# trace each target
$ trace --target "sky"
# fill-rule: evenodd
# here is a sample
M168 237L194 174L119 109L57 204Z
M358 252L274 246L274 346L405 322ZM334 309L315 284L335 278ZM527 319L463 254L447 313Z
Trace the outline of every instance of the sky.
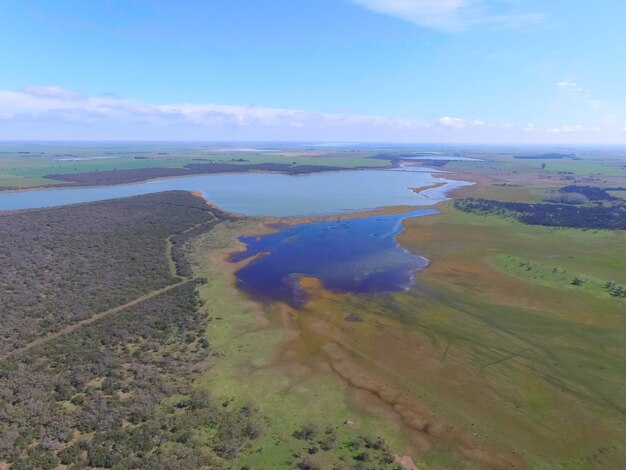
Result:
M3 0L0 9L0 140L192 140L490 143L626 144L626 27L626 2L620 0L401 0L99 0Z

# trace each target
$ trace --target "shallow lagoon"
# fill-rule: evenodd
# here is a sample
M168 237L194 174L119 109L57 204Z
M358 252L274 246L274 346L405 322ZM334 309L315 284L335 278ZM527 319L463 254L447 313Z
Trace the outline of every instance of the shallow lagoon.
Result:
M375 293L406 290L412 285L414 273L428 264L426 259L409 252L398 245L395 238L402 230L402 223L405 218L435 214L437 210L418 210L409 213L317 222L286 227L277 232L259 237L243 237L239 239L247 245L247 250L232 255L231 261L235 262L259 256L236 273L239 287L255 298L267 301L285 301L296 307L301 305L306 297L299 284L300 275L319 278L327 289L336 291L360 293Z
M437 178L427 172L376 170L356 170L318 173L304 176L291 176L273 173L217 174L165 179L124 185L37 190L0 194L0 210L8 210L50 207L126 197L172 190L184 190L201 192L210 202L227 211L256 216L300 216L334 214L398 205L431 205L445 198L446 191L469 184ZM416 194L410 189L442 182L446 185Z

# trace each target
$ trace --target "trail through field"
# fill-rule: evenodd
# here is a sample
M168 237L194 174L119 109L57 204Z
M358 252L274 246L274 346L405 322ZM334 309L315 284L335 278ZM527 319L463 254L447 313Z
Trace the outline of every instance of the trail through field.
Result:
M182 281L148 293L133 300L127 303L93 315L88 318L66 326L59 330L37 339L29 343L22 347L0 356L0 360L8 359L12 356L21 354L34 348L45 344L53 340L74 332L83 327L109 316L117 314L130 307L131 307L181 286L191 281L191 279L187 279Z

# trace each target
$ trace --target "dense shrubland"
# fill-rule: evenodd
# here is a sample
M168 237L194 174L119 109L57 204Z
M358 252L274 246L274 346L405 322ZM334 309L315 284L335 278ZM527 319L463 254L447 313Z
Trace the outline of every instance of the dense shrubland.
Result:
M203 200L185 192L171 192L114 201L3 215L2 232L9 242L3 250L1 282L11 296L2 298L3 322L15 325L22 341L140 297L146 293L182 281L170 275L167 254L167 240L172 241L172 253L178 272L188 280L165 292L74 330L5 357L0 363L0 461L9 463L11 469L51 469L63 464L71 468L229 468L228 463L261 434L263 426L253 406L234 407L228 402L216 403L211 396L193 385L214 353L205 334L210 320L195 292L204 279L194 279L185 256L185 244L228 215L207 206ZM41 318L42 312L59 312L49 318ZM18 288L7 289L12 278ZM33 295L46 292L41 301Z
M288 163L265 163L247 164L225 163L195 163L187 165L183 168L151 168L129 169L46 175L45 178L72 183L76 185L104 185L130 183L165 177L190 176L204 174L227 173L238 173L255 171L276 172L293 175L308 174L323 171L333 171L353 169L353 168L319 165L295 165Z
M481 215L487 215L491 214L512 217L525 224L558 227L566 227L586 229L626 229L626 203L617 203L609 205L596 205L590 206L552 203L529 204L531 203L507 202L476 198L467 198L455 200L455 207L465 212Z
M588 204L590 201L588 197L583 194L579 193L571 192L571 193L559 191L553 191L545 198L545 202L559 203L568 204Z
M215 219L211 209L202 199L181 191L58 208L3 214L0 218L0 318L3 330L0 340L0 355L20 346L36 337L97 313L128 302L144 294L177 282L170 274L166 252L168 237Z
M216 403L207 393L193 389L193 379L201 369L201 363L213 352L204 335L209 319L200 306L194 290L200 281L191 281L115 315L106 318L3 363L0 370L0 459L13 463L11 468L54 468L58 463L69 464L74 468L96 467L115 468L185 468L218 467L226 460L233 458L262 432L262 424L254 407L231 408L227 403Z
M625 189L620 187L614 188L603 188L591 186L573 185L569 185L559 189L559 192L565 194L580 194L586 197L590 201L613 201L618 199L607 192L613 190L621 190Z

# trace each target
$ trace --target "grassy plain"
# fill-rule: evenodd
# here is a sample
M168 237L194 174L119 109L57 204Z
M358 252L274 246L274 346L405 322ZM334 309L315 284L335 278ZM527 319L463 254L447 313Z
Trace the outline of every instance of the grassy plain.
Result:
M211 339L227 356L206 376L205 386L237 401L254 400L268 418L269 432L261 441L257 452L243 456L240 462L258 469L293 464L307 450L302 442L289 438L290 432L309 422L333 427L346 443L360 433L383 437L397 453L410 455L419 469L521 468L618 469L626 458L623 430L626 425L626 364L626 307L623 299L611 297L602 288L607 281L626 284L626 240L623 232L561 229L523 225L510 219L462 213L446 202L438 215L407 220L399 244L430 259L431 265L416 276L415 286L406 293L371 296L341 294L327 291L314 279L303 280L311 298L300 311L280 304L260 305L246 299L235 287L232 264L210 268L211 263L238 248L234 236L266 232L266 221L241 220L206 236L194 247L197 273L212 280L201 291L201 296L217 306ZM461 195L538 203L553 188L578 180L617 187L626 179L618 160L608 162L609 168L589 175L589 164L575 160L541 166L541 162L481 155L491 159L472 168L465 162L446 165L458 178L476 181L476 186L459 190ZM344 445L331 452L314 454L313 461L321 468L352 461L355 453ZM559 173L565 165L580 165L575 175ZM579 287L570 284L575 276L585 281Z
M622 284L626 279L626 245L623 232L564 230L527 226L508 220L462 214L447 205L438 216L411 220L399 240L404 246L428 257L433 265L417 276L417 287L402 300L397 298L390 310L421 329L445 352L446 361L458 365L478 382L475 391L467 384L462 387L462 394L448 402L459 408L477 424L483 423L483 434L500 441L496 446L514 449L533 469L561 465L567 468L618 468L626 453L622 437L626 397L623 385L626 369L621 359L626 355L626 309L623 300L600 295L594 286L576 288L568 283L538 281L494 266L493 260L506 256L529 259L600 282L613 279Z

